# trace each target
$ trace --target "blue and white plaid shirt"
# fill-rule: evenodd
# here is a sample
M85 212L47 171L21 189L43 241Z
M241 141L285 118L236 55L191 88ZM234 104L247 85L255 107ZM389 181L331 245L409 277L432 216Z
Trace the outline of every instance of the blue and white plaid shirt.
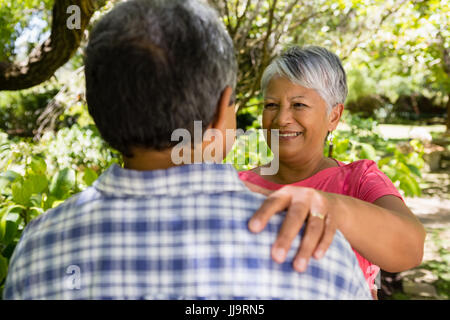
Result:
M292 260L299 244L300 236L295 241L284 264L272 262L270 251L282 221L283 214L273 217L264 231L258 234L249 233L247 226L248 220L261 204L264 197L249 191L239 179L237 173L231 165L211 164L192 164L161 170L142 172L124 169L116 165L111 166L91 187L69 199L62 204L31 221L26 228L11 260L4 295L4 299L371 299L370 292L352 249L339 230L325 256L320 260L311 259L306 272L298 273L292 269Z

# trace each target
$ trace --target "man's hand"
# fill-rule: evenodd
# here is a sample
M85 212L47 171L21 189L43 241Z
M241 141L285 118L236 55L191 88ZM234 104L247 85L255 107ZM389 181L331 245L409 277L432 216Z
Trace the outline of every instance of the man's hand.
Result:
M271 253L274 260L279 263L283 263L293 240L299 233L304 223L306 222L306 226L300 247L293 261L293 266L295 270L302 272L306 270L309 260L312 256L316 259L323 257L334 237L337 227L336 218L331 207L331 198L327 193L310 188L289 186L286 186L276 191L271 191L255 185L248 182L244 182L250 190L267 195L267 199L255 213L249 222L249 230L256 233L263 230L272 216L280 211L287 210L286 217L280 229L276 240L272 247Z

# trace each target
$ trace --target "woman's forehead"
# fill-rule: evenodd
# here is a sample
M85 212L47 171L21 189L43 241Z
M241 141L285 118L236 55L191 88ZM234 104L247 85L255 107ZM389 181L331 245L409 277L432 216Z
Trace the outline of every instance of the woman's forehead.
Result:
M291 98L291 99L296 98L308 98L315 94L315 90L307 88L298 84L292 82L288 79L284 77L277 76L270 79L269 83L265 92L264 99L276 99L281 96Z

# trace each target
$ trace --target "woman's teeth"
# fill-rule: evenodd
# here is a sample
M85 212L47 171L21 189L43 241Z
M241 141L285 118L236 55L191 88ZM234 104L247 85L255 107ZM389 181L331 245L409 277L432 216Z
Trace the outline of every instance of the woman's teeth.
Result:
M297 136L301 134L301 132L296 132L298 133L279 133L279 136L282 137L290 137Z

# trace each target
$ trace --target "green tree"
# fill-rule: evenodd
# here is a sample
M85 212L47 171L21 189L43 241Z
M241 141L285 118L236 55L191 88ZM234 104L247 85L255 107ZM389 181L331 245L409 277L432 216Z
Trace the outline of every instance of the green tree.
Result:
M449 48L448 40L449 8L448 0L405 0L401 1L361 0L318 1L274 0L269 1L255 0L210 0L219 11L235 45L239 66L238 82L237 87L239 113L246 113L259 103L259 83L264 69L275 55L279 54L282 49L292 44L325 46L340 56L344 63L349 76L350 90L349 101L356 97L369 94L391 97L395 101L399 94L414 94L426 92L427 96L442 96L443 101L447 100L449 82L448 78Z
M450 20L450 5L448 1L440 0L430 0L417 2L407 2L384 23L380 30L356 49L349 64L349 68L357 75L354 79L354 85L359 89L352 91L350 99L355 100L358 95L366 95L370 90L372 94L387 96L392 104L401 95L407 95L412 97L412 106L418 113L415 98L419 95L437 99L443 106L447 105L447 129L450 129L450 36L448 28Z
M51 16L51 32L49 37L41 45L35 46L28 56L25 61L14 61L14 41L23 30L26 23L30 16L23 16L23 10L37 5L41 3L35 0L21 1L3 1L1 2L0 13L7 13L1 16L5 27L2 30L0 37L2 49L6 50L1 58L0 67L0 90L19 90L29 88L39 84L49 79L57 69L67 62L74 54L79 46L84 33L94 12L104 5L106 0L62 0L54 1ZM67 21L70 16L70 12L67 8L75 4L79 8L80 18L80 26L73 28L67 28ZM49 1L44 1L43 6L44 11L48 10Z

